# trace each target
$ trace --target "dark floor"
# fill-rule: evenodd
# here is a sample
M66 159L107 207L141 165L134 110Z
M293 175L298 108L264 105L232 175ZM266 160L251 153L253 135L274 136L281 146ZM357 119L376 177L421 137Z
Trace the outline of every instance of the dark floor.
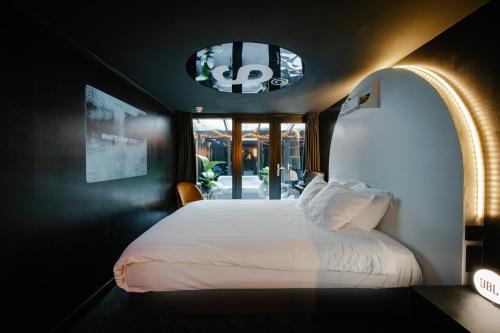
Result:
M129 311L127 293L116 287L71 329L70 333L93 332L119 333L139 332L143 333L154 332L253 332L261 333L288 332L400 332L413 332L413 327L411 320L400 318L360 316L337 316L329 314L317 315L251 315L187 316L183 315L169 316L147 316L134 314Z

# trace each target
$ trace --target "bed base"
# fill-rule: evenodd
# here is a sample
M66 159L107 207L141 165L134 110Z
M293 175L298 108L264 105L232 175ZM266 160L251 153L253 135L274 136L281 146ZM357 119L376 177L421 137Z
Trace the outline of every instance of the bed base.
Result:
M411 312L412 293L410 288L367 289L352 288L323 288L319 289L227 289L172 291L140 293L129 293L130 309L136 314L207 315L262 314L314 314L325 313L406 316Z

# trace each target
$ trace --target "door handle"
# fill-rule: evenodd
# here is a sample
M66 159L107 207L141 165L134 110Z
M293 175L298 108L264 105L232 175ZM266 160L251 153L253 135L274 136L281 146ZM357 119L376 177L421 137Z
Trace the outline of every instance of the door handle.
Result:
M284 167L280 167L280 165L278 162L277 167L277 175L279 178L280 174L280 170L284 170L285 169Z

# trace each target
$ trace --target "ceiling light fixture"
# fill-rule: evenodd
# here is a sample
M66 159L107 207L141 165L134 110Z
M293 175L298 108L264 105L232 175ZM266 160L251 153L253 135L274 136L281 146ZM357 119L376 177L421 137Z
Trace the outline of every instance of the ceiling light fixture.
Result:
M203 111L203 107L201 106L196 106L195 109L197 113L201 113Z
M248 42L235 42L215 45L199 50L190 57L186 65L187 70L191 78L203 86L223 92L232 93L262 93L274 91L290 86L302 78L304 73L304 69L301 57L294 53L277 45Z

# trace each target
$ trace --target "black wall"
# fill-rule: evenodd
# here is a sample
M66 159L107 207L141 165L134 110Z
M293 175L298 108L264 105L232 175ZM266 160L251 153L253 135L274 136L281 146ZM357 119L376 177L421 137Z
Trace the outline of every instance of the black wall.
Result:
M112 269L116 260L128 243L168 213L176 205L173 190L175 179L175 122L171 111L98 62L91 56L30 17L16 10L3 8L2 13L2 45L0 53L1 73L1 194L1 255L2 305L8 307L3 327L13 322L16 331L22 331L23 326L37 327L31 331L42 332L53 328L113 277ZM148 113L148 162L147 176L87 184L85 170L85 99L84 90L87 83Z
M496 131L493 135L500 139L500 115L498 99L498 92L500 73L500 58L498 41L500 37L498 26L500 19L500 10L498 2L492 1L467 17L403 59L397 64L417 64L437 69L451 75L470 91L479 101ZM500 270L500 217L487 214L485 222L484 245L484 264ZM323 145L321 153L322 169L328 171L328 162L329 146L335 121L338 114L338 108L333 107L320 114L320 141ZM493 152L497 157L500 152ZM494 182L490 179L489 186Z

